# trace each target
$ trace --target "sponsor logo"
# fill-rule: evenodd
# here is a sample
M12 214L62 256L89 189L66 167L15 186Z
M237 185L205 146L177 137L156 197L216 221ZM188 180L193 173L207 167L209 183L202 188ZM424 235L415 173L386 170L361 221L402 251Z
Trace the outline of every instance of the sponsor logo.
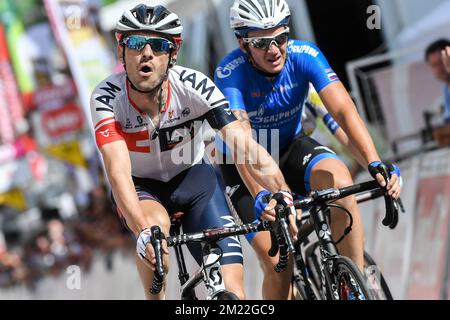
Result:
M337 154L329 148L324 146L317 146L319 147L315 147L314 150L324 150L330 153L335 154Z
M96 111L104 111L113 112L113 107L110 103L110 101L115 99L116 95L116 93L121 91L120 87L117 86L109 82L106 82L107 87L101 87L100 90L106 91L108 94L97 97L96 100L100 102L105 106L96 108Z
M307 162L308 163L309 162L312 155L311 153L307 155L303 158L303 166L305 166Z
M249 119L252 124L266 124L275 122L288 121L297 118L298 114L302 109L302 105L298 105L298 106L292 109L282 112L275 114L269 115L265 115L265 106L264 104L259 107L257 111L248 112Z
M288 52L291 53L302 53L310 55L314 57L315 59L319 54L319 52L315 49L312 47L308 45L303 45L299 46L297 45L293 45L288 47Z
M244 63L245 63L245 58L243 57L238 57L227 64L223 67L219 67L216 69L216 73L217 77L221 79L226 78L230 76L233 70L234 70L239 66Z
M189 108L185 108L182 112L182 116L185 117L189 116L190 112L191 112Z
M231 186L226 186L226 190L225 190L227 195L230 197L232 197L232 196L237 190L240 186L241 185L237 185L230 187Z
M267 94L264 92L252 92L250 93L251 97L255 98L259 97L263 97Z
M187 75L186 74L187 70L183 70L183 71L180 75L180 79L183 83L187 82L191 82L192 88L199 92L202 96L206 94L206 99L208 102L210 98L215 89L215 85L210 82L208 83L208 78L207 78L203 76L201 81L197 84L197 75L201 76L201 74L195 73L191 73ZM209 86L207 84L212 84Z
M224 110L227 114L227 115L231 115L232 113L231 109L228 105L227 107L223 108Z
M165 124L169 124L174 122L180 120L181 117L179 116L174 118L173 118L166 121L161 124L161 125Z
M129 118L127 118L125 128L127 129L131 129L132 127L132 126L131 122Z
M104 136L106 138L108 138L110 134L109 129L107 129L103 131L100 131L100 134Z
M57 138L64 135L76 132L82 129L84 122L84 118L83 114L78 105L70 103L61 108L53 110L46 111L42 113L42 126L48 136L52 138Z

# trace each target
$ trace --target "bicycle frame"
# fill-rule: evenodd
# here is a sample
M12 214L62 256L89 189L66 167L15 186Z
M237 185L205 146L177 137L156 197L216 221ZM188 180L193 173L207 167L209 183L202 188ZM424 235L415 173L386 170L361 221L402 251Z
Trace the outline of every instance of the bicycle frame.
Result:
M304 285L299 287L305 298L310 299L317 298L317 294L312 290L317 287L310 283L311 279L310 274L313 274L314 279L320 279L320 284L312 279L312 282L320 285L322 290L323 298L339 298L339 294L334 286L333 278L336 259L340 257L335 244L331 237L330 227L327 218L330 208L325 200L331 200L336 199L337 194L331 189L322 191L320 196L326 196L319 203L315 202L310 208L309 215L305 215L301 220L305 222L299 227L298 238L295 244L295 252L294 256L296 269L300 272ZM357 202L361 203L384 195L383 189L374 189L357 195ZM307 244L309 235L314 232L318 236L318 241L307 248L305 253L306 263L303 257L303 253L302 244ZM342 192L348 192L355 193L351 190L363 189L367 189L368 183L364 183L339 190ZM320 266L317 265L315 260L316 254L314 251L319 247L321 258ZM298 280L299 275L294 274L294 280ZM320 268L320 274L316 273ZM361 188L362 184L366 186ZM312 266L311 270L308 266ZM330 293L333 297L329 297Z
M215 243L226 236L240 235L252 232L256 232L270 229L270 225L267 221L256 224L237 225L233 227L210 229L201 232L189 234L180 234L181 225L180 214L177 214L171 221L171 227L170 231L171 237L167 239L169 247L174 247L179 273L178 277L181 285L181 300L196 299L194 288L203 281L208 292L207 300L219 299L222 294L227 292L225 287L221 270L221 265L219 261L221 256L220 248ZM190 277L185 264L185 261L181 246L191 242L200 242L202 247L202 265L194 272L193 276Z
M214 300L221 292L225 291L225 288L222 275L220 269L221 266L219 260L221 255L216 252L218 249L207 243L208 244L202 244L202 249L204 262L204 266L199 267L194 273L192 277L189 277L188 273L185 271L184 258L180 247L179 249L180 255L177 254L177 260L178 262L182 261L183 269L179 269L179 278L188 274L187 280L183 283L181 283L181 300L190 300L196 297L194 290L203 280L208 291L207 300Z
M321 278L322 292L334 293L336 289L329 286L327 289L327 284L333 284L332 277L334 266L333 259L339 255L339 254L335 244L331 237L331 229L326 218L326 213L329 209L326 204L322 204L322 205L311 208L310 213L310 218L300 229L298 239L295 244L296 253L294 256L297 269L299 270L305 283L306 293L308 297L313 297L313 291L311 287L307 282L309 277L306 265L302 255L301 244L304 243L308 236L314 231L318 237L319 246L322 259L320 280Z

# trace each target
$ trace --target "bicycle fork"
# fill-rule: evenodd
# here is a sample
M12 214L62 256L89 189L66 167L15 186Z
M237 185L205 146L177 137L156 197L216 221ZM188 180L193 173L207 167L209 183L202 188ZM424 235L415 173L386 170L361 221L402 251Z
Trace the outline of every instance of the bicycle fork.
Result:
M203 244L203 249L202 247L204 263L203 274L203 279L208 292L207 300L216 300L221 292L225 291L225 287L223 277L220 270L220 250L217 246L213 246L210 244Z
M339 254L331 236L331 230L326 218L326 211L330 209L324 205L314 210L312 214L314 225L318 239L322 263L320 268L321 274L321 278L322 292L331 295L333 299L339 299L338 289L333 278L335 259Z

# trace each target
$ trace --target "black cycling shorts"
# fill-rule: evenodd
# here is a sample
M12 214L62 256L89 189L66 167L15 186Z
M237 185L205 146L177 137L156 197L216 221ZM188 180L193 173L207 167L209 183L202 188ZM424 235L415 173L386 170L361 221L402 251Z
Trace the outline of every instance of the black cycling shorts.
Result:
M167 182L157 181L157 180L133 177L136 191L140 201L149 200L157 201L162 204L170 215L179 212L183 212L182 223L183 232L186 233L198 232L211 227L228 227L235 224L234 219L230 214L230 211L222 188L219 184L214 168L210 164L202 163L194 166L182 172ZM222 249L223 255L220 261L222 265L234 263L243 263L243 258L239 236L226 238L218 242L218 246ZM202 263L201 245L198 243L188 245L189 250L198 263ZM116 210L126 226L125 219L116 206L114 199L112 199Z
M320 144L316 141L308 136L304 135L298 135L286 149L280 152L279 165L286 182L293 192L300 195L305 195L311 191L309 180L312 168L320 161L327 158L334 158L339 159L337 155L330 149ZM256 219L254 208L254 200L241 178L234 164L230 164L224 160L220 167L225 185L225 190L232 203L234 209L243 223L253 223ZM245 235L250 244L256 233Z

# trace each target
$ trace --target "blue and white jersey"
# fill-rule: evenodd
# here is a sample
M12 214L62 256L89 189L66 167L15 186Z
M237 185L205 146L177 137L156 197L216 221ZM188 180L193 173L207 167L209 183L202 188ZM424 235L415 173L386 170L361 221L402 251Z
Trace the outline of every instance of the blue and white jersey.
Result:
M339 80L337 76L318 47L311 42L295 40L290 40L288 44L286 61L282 72L271 80L256 70L251 64L246 54L238 48L227 55L220 63L215 72L215 83L229 101L232 110L242 110L247 112L253 129L255 129L258 142L270 152L274 153L288 146L294 137L300 133L302 127L301 121L303 106L308 94L309 83L312 83L318 93L328 85ZM218 139L217 148L223 152L223 143Z

